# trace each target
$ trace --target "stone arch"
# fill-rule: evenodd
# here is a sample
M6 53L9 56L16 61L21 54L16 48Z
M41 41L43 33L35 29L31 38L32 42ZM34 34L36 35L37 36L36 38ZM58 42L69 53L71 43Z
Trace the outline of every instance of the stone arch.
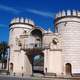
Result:
M32 32L36 30L41 32L42 35L44 32L44 30L40 28L34 28L30 31L30 35L32 35Z
M72 73L72 65L70 63L66 63L65 66L65 71L66 75L71 75Z
M36 37L37 36L41 38L42 38L43 31L40 29L34 28L36 29L34 29L30 32L30 36L31 35Z
M36 47L39 48L42 46L42 38L43 32L39 29L36 28L32 30L30 34L32 37L33 44L36 49Z

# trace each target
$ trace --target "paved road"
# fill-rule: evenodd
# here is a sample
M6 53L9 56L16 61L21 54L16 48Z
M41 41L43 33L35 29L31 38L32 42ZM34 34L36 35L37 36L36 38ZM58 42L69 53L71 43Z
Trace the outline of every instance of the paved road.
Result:
M0 80L50 80L46 78L47 79L43 79L40 77L15 77L2 75L1 77L0 75Z
M1 77L0 75L0 80L42 80L40 79L36 78L38 79L34 78L23 78L11 77Z
M58 78L60 77L54 78L55 77L51 78L47 78L37 77L23 77L25 78L19 77L14 77L10 76L0 75L0 80L80 80L80 78Z

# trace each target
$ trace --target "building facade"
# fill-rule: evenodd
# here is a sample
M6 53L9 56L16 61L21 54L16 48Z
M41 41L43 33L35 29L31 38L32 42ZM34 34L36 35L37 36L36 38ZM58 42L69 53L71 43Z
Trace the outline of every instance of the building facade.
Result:
M32 20L23 18L14 18L11 22L9 26L10 26L9 44L10 48L10 54L9 69L10 73L14 73L19 74L23 73L27 75L32 75L32 64L33 60L32 59L32 55L43 54L44 56L44 73L51 73L57 75L64 75L79 74L80 72L80 12L78 11L72 10L66 10L68 11L64 11L57 13L54 22L55 28L55 32L53 32L49 30L47 31L41 28L35 26L35 24Z

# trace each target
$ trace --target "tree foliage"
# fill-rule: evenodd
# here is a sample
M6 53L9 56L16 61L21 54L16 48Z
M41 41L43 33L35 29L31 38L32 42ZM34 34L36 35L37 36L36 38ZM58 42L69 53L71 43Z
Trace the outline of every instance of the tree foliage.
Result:
M7 54L7 50L8 46L7 42L4 42L4 41L0 43L0 61L3 57L4 59L6 54Z
M6 55L7 57L7 50L8 46L7 42L3 42L5 41L1 42L0 43L0 61L2 64L2 68L3 70L3 65L6 61L7 59Z

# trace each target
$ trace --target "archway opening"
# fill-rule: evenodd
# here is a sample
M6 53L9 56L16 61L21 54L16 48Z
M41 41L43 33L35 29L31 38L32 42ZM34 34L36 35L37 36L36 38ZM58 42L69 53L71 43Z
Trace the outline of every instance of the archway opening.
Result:
M32 35L36 37L37 36L41 38L42 36L42 31L39 29L35 29L31 31L31 35Z
M33 69L33 73L39 73L43 74L44 70L44 54L42 53L38 54L33 55L33 66L32 64Z
M10 71L13 71L13 63L10 63Z
M32 41L35 49L36 48L40 48L42 45L42 31L39 29L35 29L31 31Z
M66 63L65 68L66 75L71 75L72 73L72 67L70 63Z

